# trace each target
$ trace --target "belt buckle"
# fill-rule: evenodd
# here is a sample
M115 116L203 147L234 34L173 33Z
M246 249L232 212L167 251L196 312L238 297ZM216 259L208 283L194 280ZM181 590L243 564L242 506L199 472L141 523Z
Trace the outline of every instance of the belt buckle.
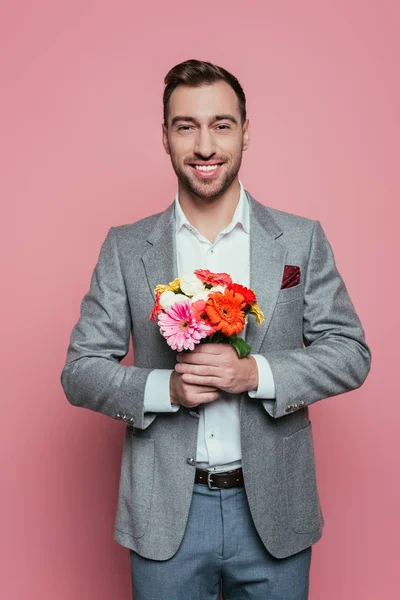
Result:
M208 472L207 477L207 484L209 489L212 490L217 490L221 488L212 485L211 482L211 477L213 474L212 472Z

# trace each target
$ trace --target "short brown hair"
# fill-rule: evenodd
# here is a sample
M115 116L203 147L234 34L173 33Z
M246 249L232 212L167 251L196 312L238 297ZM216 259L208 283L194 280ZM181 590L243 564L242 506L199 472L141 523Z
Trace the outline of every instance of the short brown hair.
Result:
M191 87L197 87L214 83L218 81L226 81L233 89L237 96L242 123L246 121L246 98L243 90L237 78L225 69L211 63L194 59L190 59L174 66L167 74L164 79L165 87L163 95L163 115L165 128L168 123L168 104L171 94L178 85L185 85Z

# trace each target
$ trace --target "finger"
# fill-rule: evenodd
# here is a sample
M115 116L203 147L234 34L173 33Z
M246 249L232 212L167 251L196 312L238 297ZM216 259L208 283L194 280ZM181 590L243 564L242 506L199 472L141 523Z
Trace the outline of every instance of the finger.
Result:
M209 377L195 375L188 373L183 373L182 376L182 380L186 383L193 385L204 386L210 386L218 388L218 382L220 381L218 377L213 377L207 376Z
M220 397L220 391L215 388L203 386L197 386L183 383L183 394L182 403L186 406L191 407L195 407L201 404L210 402L216 400Z
M192 392L198 394L207 394L216 392L220 393L219 392L218 388L213 386L197 385L189 384L186 382L184 382L186 386L190 386Z
M202 395L198 397L201 398L201 404L205 403L209 403L214 401L218 399L220 396L221 395L217 392L215 393L202 394Z
M208 353L194 353L194 351L190 353L182 353L177 355L177 363L194 364L210 364L213 359L216 355Z
M186 373L190 373L194 375L205 376L218 376L219 372L218 368L214 366L204 365L196 365L184 363L177 363L174 368L177 373L181 374Z
M224 344L203 343L201 344L196 345L195 349L189 353L179 353L179 355L196 354L219 354L223 351L220 347L226 345Z
M213 393L208 392L210 393L197 395L197 396L194 401L185 401L184 400L183 405L189 408L195 408L203 404L209 403L219 399L220 395L218 392L211 392Z

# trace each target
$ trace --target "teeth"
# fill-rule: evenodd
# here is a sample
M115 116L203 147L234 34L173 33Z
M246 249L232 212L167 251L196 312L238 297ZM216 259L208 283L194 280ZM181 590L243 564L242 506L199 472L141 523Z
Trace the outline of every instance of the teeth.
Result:
M197 170L206 171L213 171L217 169L219 165L209 165L205 166L195 165L195 167Z

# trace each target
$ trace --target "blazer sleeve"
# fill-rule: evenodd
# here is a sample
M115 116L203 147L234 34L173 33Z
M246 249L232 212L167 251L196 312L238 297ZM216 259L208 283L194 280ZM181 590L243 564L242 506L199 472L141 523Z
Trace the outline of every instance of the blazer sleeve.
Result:
M319 222L315 220L312 234L307 268L305 278L303 329L303 348L270 352L266 354L275 382L276 398L272 400L262 400L264 407L272 417L277 418L304 407L322 399L340 394L360 387L368 375L371 364L371 352L365 340L365 335L359 318L352 303L343 280L337 269L331 246Z
M116 227L110 227L100 251L98 261L92 273L90 288L83 298L80 309L80 317L72 331L67 352L66 362L61 374L61 384L68 400L72 405L90 409L119 420L123 419L127 424L143 430L154 420L156 414L144 412L144 394L146 382L151 369L121 365L120 361L128 354L131 325L131 315L124 281L118 255Z

